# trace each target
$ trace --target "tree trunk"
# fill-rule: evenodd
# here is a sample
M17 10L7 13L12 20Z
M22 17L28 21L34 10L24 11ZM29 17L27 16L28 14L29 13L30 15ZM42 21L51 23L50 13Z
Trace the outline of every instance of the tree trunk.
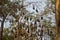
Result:
M3 40L3 30L5 18L3 18L3 21L1 23L1 30L0 39Z
M57 23L56 28L56 40L60 40L60 0L56 0L56 16L55 14L56 20L56 25Z
M43 36L43 25L41 28L41 32L40 36L41 40L42 40Z

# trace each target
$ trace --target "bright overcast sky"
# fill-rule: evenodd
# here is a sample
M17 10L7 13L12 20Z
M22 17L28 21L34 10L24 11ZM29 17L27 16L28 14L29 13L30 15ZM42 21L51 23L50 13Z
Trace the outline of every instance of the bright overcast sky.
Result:
M34 12L36 11L32 9L33 4L34 5L36 9L37 8L39 11L43 11L44 7L46 6L45 1L46 3L46 0L42 1L44 0L26 0L26 3L34 2L38 2L37 3L33 3L27 7L26 7L28 11L33 12Z

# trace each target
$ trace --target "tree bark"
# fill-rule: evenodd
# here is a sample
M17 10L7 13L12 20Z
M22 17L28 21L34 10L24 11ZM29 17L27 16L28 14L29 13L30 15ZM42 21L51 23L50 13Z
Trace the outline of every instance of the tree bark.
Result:
M42 39L43 37L43 25L41 28L41 32L40 36L41 40L44 40Z
M56 40L60 40L60 36L59 38L60 34L60 0L56 0L56 16L55 14L56 20Z
M3 21L1 23L1 30L0 39L3 40L3 30L5 18L3 18Z

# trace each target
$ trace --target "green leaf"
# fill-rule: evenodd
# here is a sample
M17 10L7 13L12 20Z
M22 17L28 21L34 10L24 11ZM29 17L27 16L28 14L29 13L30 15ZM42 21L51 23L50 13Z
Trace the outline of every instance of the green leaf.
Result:
M54 4L55 4L55 0L51 0L51 3Z

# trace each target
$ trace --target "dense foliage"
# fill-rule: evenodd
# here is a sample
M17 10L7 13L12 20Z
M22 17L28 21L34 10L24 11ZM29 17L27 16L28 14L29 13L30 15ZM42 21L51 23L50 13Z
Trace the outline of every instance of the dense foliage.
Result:
M35 8L35 6L33 5L33 8L32 9L36 11L36 13L35 12L32 12L32 13L27 10L26 10L26 8L24 7L29 6L30 4L33 4L33 3L28 3L28 5L23 5L24 0L18 0L17 2L16 0L10 1L10 0L2 0L0 1L0 17L2 20L1 20L1 31L0 34L1 36L0 36L1 40L14 40L15 38L18 38L16 40L38 40L41 39L42 40L43 37L45 37L45 35L47 35L46 40L48 40L47 37L49 37L49 39L54 40L55 39L55 30L54 29L55 28L55 25L54 26L52 26L52 23L51 20L53 19L51 17L48 17L48 15L52 14L53 16L55 12L55 8L54 7L55 7L55 1L54 0L47 0L45 8L44 8L44 11L41 11L41 16L37 8ZM5 22L9 21L10 24L10 27L7 28L4 28L4 24ZM44 19L46 17L47 19ZM4 38L2 39L2 38ZM38 6L39 7L39 6ZM47 19L48 19L48 20ZM2 34L3 33L3 34Z

